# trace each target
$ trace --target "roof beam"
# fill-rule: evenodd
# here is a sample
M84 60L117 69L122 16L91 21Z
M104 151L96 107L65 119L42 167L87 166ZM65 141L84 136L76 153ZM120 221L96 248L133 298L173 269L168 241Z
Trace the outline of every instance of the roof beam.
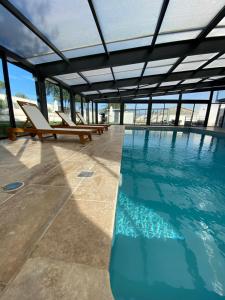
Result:
M37 70L46 76L50 76L67 74L76 72L80 72L89 70L98 69L136 63L145 62L146 60L151 61L171 58L180 57L186 55L190 49L190 45L192 44L194 40L187 41L182 41L163 44L157 44L151 52L149 52L149 46L137 48L123 50L112 52L110 54L110 58L106 57L105 53L70 59L70 64L68 64L63 61L58 61L42 64L36 65ZM192 52L193 55L198 54L203 54L222 51L225 51L225 37L218 37L214 38L208 38L200 43Z
M90 86L84 84L71 86L74 92L94 91L98 90L107 89L116 89L120 87L136 86L139 82L139 77L135 77L137 78L133 78L117 80L116 83L113 80L109 81L94 83ZM204 69L199 71L194 74L193 75L193 71L178 72L172 73L166 78L165 82L173 81L182 80L193 78L204 78L214 76L218 76L223 75L222 72L224 73L224 68L215 68L211 69ZM140 84L142 85L147 84L154 84L159 82L164 78L164 74L160 74L162 75L157 75L147 76L143 77L143 78Z
M190 89L197 89L193 92L199 91L197 92L204 90L220 88L221 89L225 88L225 83L220 80L216 81L208 82L204 82L200 83L196 88L196 84L184 84L179 87L179 91L184 91ZM154 88L139 90L137 95L136 93L136 98L146 97L155 92ZM173 92L174 86L168 86L166 87L159 87L157 91L157 93L173 93ZM134 90L130 91L129 90L121 92L121 97L127 97L134 98L135 94ZM113 97L114 98L118 98L118 94L115 92L116 93L112 93L102 94L100 99L109 99ZM89 100L97 100L99 99L96 94L92 95L87 96ZM174 93L178 93L179 92L174 92Z
M20 21L30 30L46 44L51 49L65 62L63 63L69 63L69 61L59 49L35 26L32 22L28 19L11 3L7 0L0 0L0 4L6 8L10 13Z

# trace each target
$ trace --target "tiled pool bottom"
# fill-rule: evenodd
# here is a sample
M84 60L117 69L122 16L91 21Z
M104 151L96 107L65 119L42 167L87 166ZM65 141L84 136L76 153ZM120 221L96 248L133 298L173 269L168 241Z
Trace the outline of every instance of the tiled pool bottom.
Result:
M169 131L127 130L125 135L121 169L121 185L119 189L114 234L114 241L111 256L110 270L112 291L116 300L181 300L197 300L202 299L207 300L224 299L225 295L225 176L225 137L199 134L189 132Z

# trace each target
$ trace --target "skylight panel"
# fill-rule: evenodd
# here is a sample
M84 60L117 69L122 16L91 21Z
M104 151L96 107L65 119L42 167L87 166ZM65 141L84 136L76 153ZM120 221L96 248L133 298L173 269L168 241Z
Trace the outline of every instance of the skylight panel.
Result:
M192 0L186 1L174 0L170 0L159 34L159 36L156 42L159 43L165 42L169 42L176 41L181 39L181 32L183 36L183 40L188 39L194 39L200 34L201 30L207 26L210 22L217 14L221 10L225 4L225 0ZM161 36L161 34L167 34L166 37Z
M195 62L183 63L179 64L173 72L175 72L190 71L195 70L205 63L205 61L201 61L199 62Z
M214 68L225 67L225 59L218 59L211 62L211 63L204 67L207 68Z
M174 81L164 82L161 83L160 86L164 86L177 85L180 81L179 79L178 81Z

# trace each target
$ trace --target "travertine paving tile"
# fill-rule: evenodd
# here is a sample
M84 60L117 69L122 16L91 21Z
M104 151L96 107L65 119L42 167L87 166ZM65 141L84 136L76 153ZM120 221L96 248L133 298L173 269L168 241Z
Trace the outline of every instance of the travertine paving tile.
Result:
M101 270L84 265L67 263L53 260L38 258L33 259L29 259L24 266L12 284L2 296L1 300L78 300L113 300L109 282L109 276L107 270Z
M12 194L3 192L0 192L0 205L3 203L12 196Z
M0 206L0 281L7 283L23 263L32 248L34 243L45 229L48 223L60 208L71 192L68 188L62 188L39 186L27 186Z
M114 211L113 206L109 203L94 202L84 201L80 202L75 200L74 196L67 203L47 232L43 238L38 244L31 257L47 257L75 263L80 263L106 269L108 268L111 246L111 241L113 229Z

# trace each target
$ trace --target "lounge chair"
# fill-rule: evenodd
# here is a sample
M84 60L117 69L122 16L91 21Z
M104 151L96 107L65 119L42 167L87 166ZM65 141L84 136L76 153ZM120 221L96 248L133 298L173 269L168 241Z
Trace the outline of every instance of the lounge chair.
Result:
M66 127L78 129L91 129L95 131L96 133L101 134L102 134L104 130L104 126L100 126L84 125L77 125L70 119L68 115L63 112L59 111L55 111L59 116L62 120Z
M87 123L85 119L83 117L80 112L76 112L76 116L77 116L79 120L79 124L82 124L87 125ZM107 124L99 124L104 127L105 130L108 130L108 127L111 125ZM100 126L96 124L94 125L91 126Z
M19 133L29 133L33 138L36 134L42 142L43 140L43 135L47 134L51 134L56 138L57 138L57 134L66 135L77 135L79 138L81 143L83 144L87 141L92 140L92 136L91 135L94 131L95 130L85 129L81 129L59 128L55 128L51 127L37 106L37 105L28 102L18 101L18 103L22 109L26 116L28 121L32 124L32 127L28 128L29 127L23 128L9 128L8 133L9 131L9 139L12 140L16 140L16 134Z

